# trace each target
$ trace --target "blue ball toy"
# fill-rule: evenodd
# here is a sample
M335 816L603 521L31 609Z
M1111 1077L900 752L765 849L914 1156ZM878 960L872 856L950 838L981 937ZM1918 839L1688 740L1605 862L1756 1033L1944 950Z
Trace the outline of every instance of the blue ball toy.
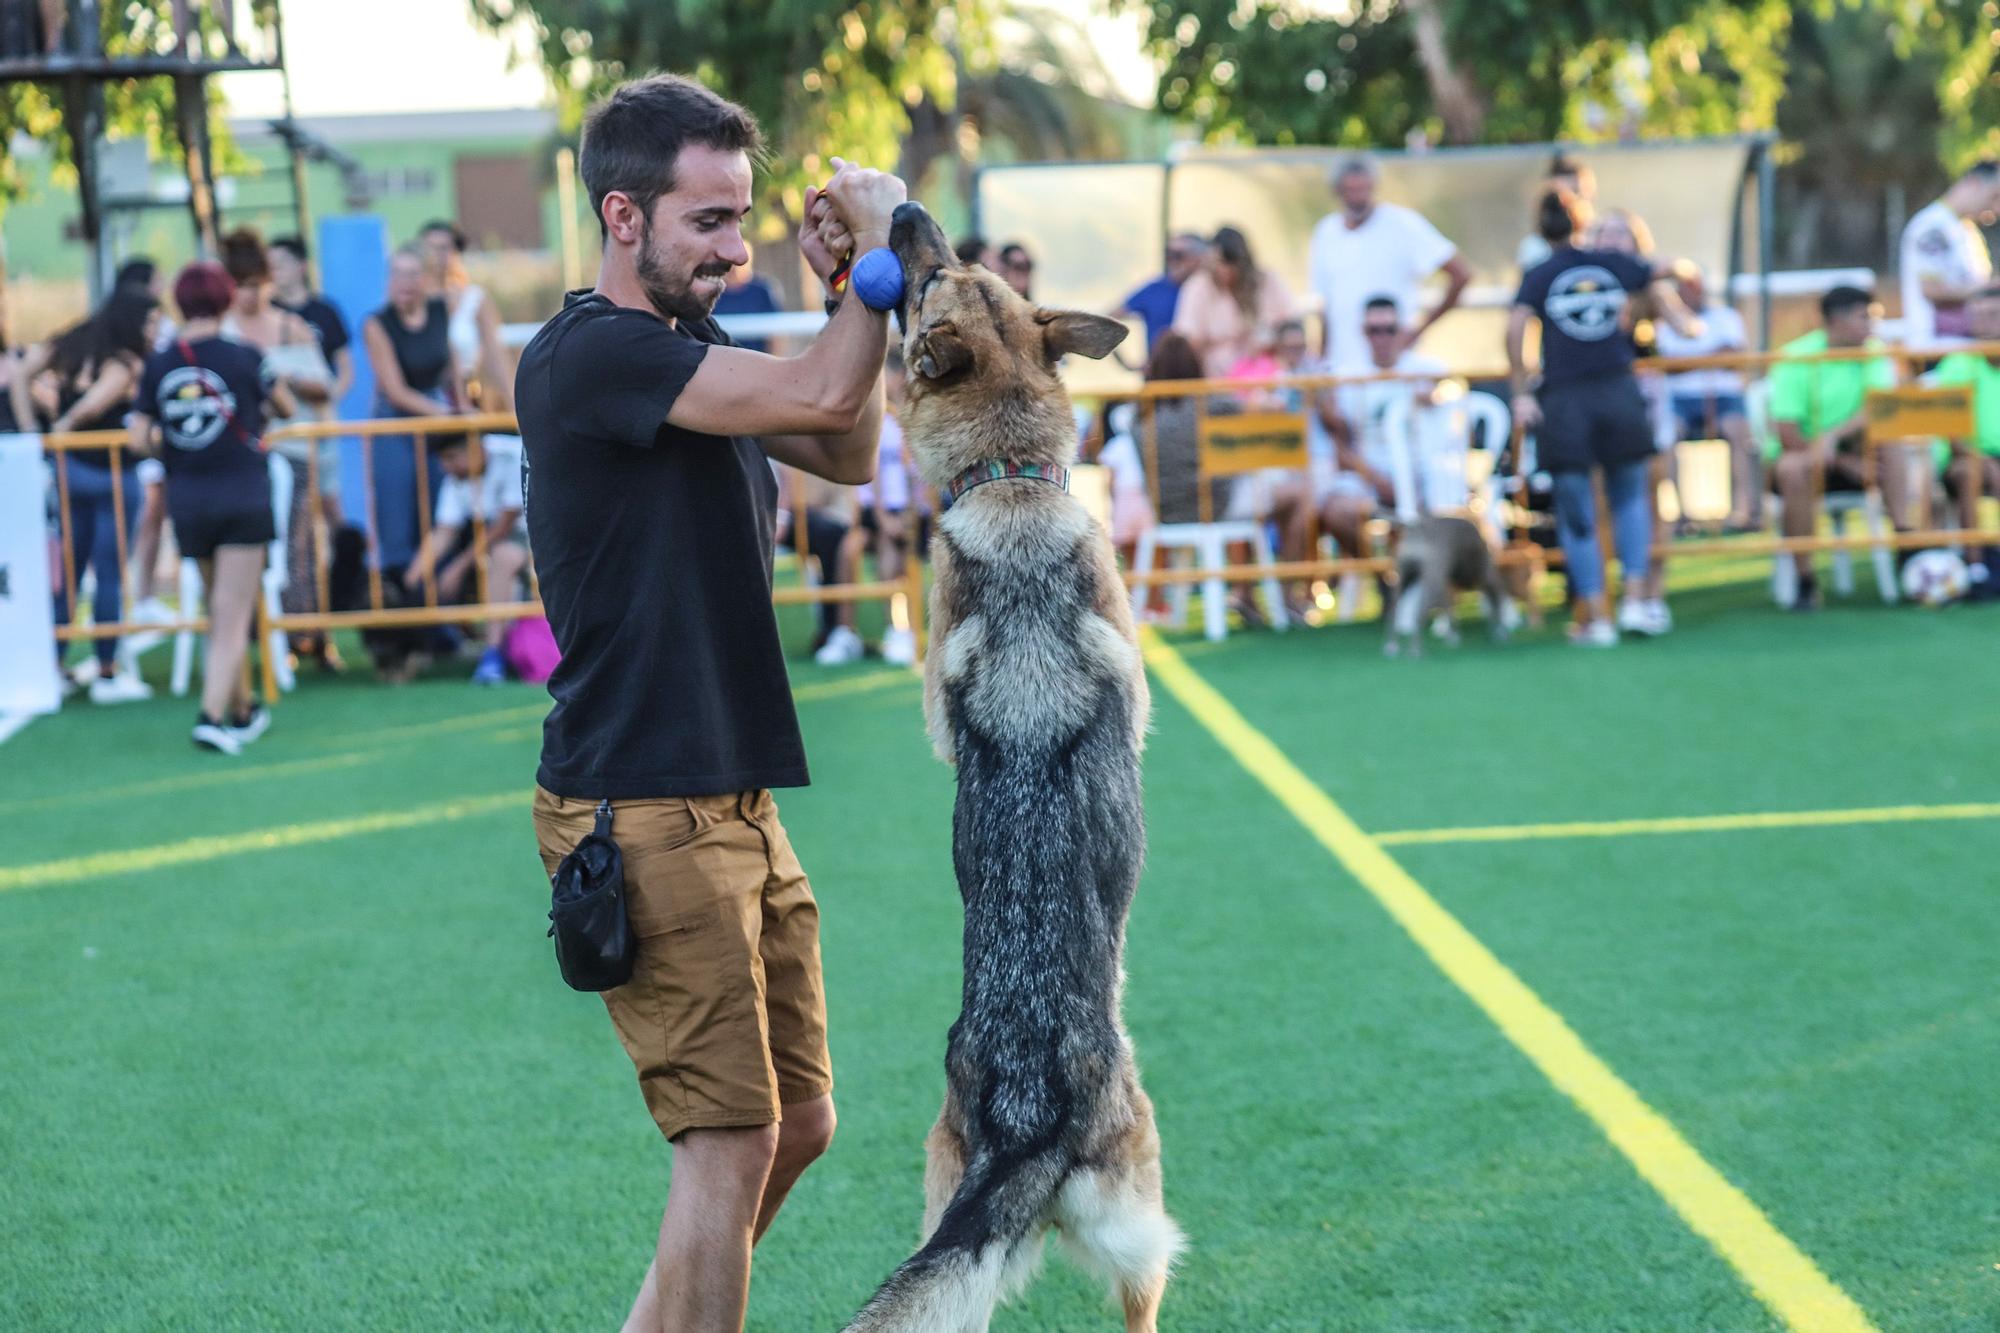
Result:
M901 304L905 289L903 267L893 252L886 248L876 248L863 255L853 264L849 281L853 290L868 308L878 311L893 310Z

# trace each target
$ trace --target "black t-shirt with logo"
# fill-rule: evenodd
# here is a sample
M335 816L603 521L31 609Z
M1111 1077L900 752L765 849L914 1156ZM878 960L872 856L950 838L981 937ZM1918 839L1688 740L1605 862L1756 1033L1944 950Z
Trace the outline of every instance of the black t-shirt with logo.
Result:
M766 457L752 439L699 434L666 424L668 412L712 345L733 345L713 320L677 325L588 291L573 293L524 350L515 380L528 520L541 592L562 658L548 685L556 704L546 722L538 783L557 795L583 800L705 795L807 784L808 776L771 600L776 484Z
M1541 320L1542 382L1546 387L1589 379L1629 369L1635 357L1635 348L1620 319L1631 296L1644 290L1654 279L1650 263L1622 252L1563 247L1525 274L1514 303L1531 308Z
M265 426L264 402L275 378L260 349L223 336L192 341L178 340L147 358L133 408L156 421L162 438L160 458L167 473L170 507L179 510L192 503L206 509L268 506L267 460L260 443Z

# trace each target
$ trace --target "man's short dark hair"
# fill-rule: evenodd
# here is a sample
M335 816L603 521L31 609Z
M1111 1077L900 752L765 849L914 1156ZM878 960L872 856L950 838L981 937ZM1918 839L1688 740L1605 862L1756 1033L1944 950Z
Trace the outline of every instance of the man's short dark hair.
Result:
M454 250L462 255L468 248L468 240L464 232L453 222L442 219L432 219L424 224L418 231L420 236L439 231L445 232L450 236Z
M1557 151L1552 157L1545 174L1547 178L1569 177L1578 176L1586 169L1581 160L1564 151Z
M2000 159L1989 159L1978 160L1962 173L1962 178L1974 178L1988 183L2000 178Z
M1874 298L1870 292L1853 286L1838 285L1829 289L1821 298L1820 305L1823 320L1830 321L1855 309L1871 306Z
M648 221L655 201L675 187L674 167L681 150L691 143L725 152L745 152L755 164L763 159L764 139L754 115L693 80L673 74L661 74L624 84L590 110L584 124L578 168L602 234L609 235L601 209L609 192L625 193Z
M1393 297L1386 294L1377 294L1366 301L1364 305L1364 314L1380 309L1386 309L1396 314L1400 322L1401 316L1401 308L1399 302Z
M966 265L980 265L987 250L987 244L983 237L973 234L961 238L954 246L954 255L960 263Z
M294 234L276 237L268 243L268 249L283 250L301 263L305 263L309 257L307 246L300 236Z

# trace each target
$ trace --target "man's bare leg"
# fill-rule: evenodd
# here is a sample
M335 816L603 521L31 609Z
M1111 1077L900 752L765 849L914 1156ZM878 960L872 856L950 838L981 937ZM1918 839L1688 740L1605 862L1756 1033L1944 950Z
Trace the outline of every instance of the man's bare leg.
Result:
M688 1129L673 1145L672 1178L655 1257L624 1326L627 1333L740 1333L746 1313L752 1241L779 1139L779 1127L774 1124L754 1128Z
M785 1106L775 1155L759 1208L753 1235L753 1244L764 1236L793 1186L808 1166L826 1151L832 1140L836 1119L831 1095L809 1101Z

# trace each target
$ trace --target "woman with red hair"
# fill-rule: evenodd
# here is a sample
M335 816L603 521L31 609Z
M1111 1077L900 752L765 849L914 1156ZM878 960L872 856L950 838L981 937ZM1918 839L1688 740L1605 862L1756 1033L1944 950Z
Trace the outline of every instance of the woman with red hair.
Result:
M209 630L200 715L191 737L198 746L233 756L268 728L268 715L250 699L242 671L268 543L276 537L271 489L262 440L267 411L282 418L297 410L290 389L257 348L224 336L221 323L235 296L235 283L221 265L203 260L186 267L175 281L174 298L185 320L177 340L147 359L130 423L134 450L158 452L166 472L167 503L182 554L198 561L206 590Z

